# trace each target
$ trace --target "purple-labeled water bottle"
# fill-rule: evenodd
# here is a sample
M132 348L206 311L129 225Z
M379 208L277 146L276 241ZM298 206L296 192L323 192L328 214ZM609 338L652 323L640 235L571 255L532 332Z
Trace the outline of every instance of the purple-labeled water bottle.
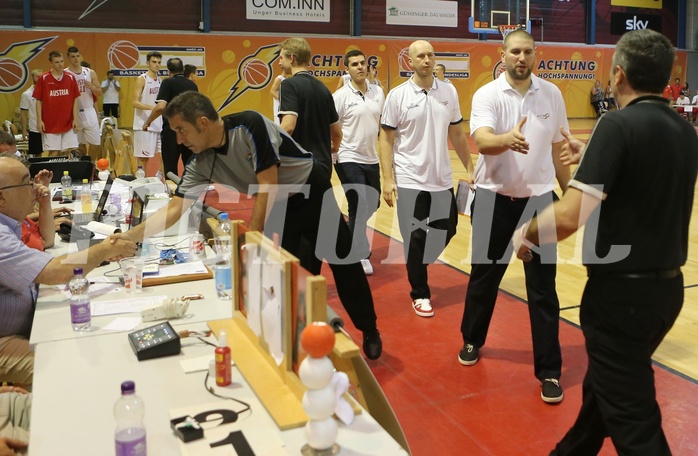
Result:
M89 282L83 274L83 268L74 268L74 276L69 283L69 288L71 293L70 302L71 323L74 331L85 331L89 329L91 325L91 314L89 292Z
M122 396L116 403L114 407L114 415L116 423L115 434L115 444L116 456L147 456L146 432L143 420L145 411L143 400L135 394L135 383L132 381L124 381L121 385Z

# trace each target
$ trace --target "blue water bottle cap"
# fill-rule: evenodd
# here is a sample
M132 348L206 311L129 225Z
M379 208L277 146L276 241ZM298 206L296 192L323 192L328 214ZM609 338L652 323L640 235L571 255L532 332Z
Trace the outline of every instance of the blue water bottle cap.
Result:
M83 273L83 268L77 267L79 268L74 268L74 275L82 275Z
M222 220L229 220L229 214L224 212L219 215L219 219Z

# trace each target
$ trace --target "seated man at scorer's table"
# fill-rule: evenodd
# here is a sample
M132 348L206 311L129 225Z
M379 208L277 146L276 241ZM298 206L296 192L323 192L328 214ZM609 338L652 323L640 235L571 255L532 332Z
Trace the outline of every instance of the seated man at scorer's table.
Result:
M86 274L108 259L133 256L138 248L134 243L124 239L107 240L84 251L67 254L55 258L49 253L27 247L21 240L21 225L27 215L33 210L35 202L51 198L49 190L45 186L36 184L31 180L29 170L19 158L11 154L0 156L0 380L25 385L32 384L33 368L33 352L30 348L28 338L30 334L39 284L57 285L67 283L73 276L73 269L81 266Z

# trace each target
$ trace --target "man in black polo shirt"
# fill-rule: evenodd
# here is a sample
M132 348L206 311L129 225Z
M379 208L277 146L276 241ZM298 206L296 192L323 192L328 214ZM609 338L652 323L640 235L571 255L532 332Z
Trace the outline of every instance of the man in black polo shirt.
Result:
M304 38L289 38L282 42L279 59L280 65L286 74L291 72L292 76L281 82L279 114L282 128L297 142L304 148L312 152L316 160L326 172L329 179L332 173L332 154L337 154L342 137L342 130L331 93L319 80L314 77L309 69L311 53L311 48Z
M642 30L626 33L617 44L612 63L611 80L613 95L623 110L610 112L600 119L586 145L567 134L568 143L563 150L563 160L573 163L584 157L563 198L521 230L519 257L526 261L535 245L555 242L570 235L586 222L583 256L589 278L581 302L580 317L589 363L583 386L583 402L577 421L551 454L558 455L590 455L598 453L608 435L619 454L667 455L671 453L661 426L661 416L656 397L651 356L675 321L683 305L683 277L679 268L686 262L690 219L698 165L698 138L693 127L679 117L660 95L673 68L674 51L669 39L654 31Z
M162 114L168 102L181 93L188 91L198 91L198 87L194 81L184 76L184 66L182 60L176 57L168 59L167 66L170 76L162 82L156 99L157 105L151 112L149 117L142 127L145 131L155 119ZM178 162L181 155L184 167L194 155L186 146L177 143L176 134L171 129L166 118L163 118L163 128L161 134L161 149L165 175L170 172L178 176Z

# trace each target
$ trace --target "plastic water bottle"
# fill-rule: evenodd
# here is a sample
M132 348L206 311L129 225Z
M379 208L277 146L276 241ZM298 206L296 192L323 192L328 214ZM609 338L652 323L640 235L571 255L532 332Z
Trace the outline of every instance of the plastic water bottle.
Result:
M82 185L80 195L80 199L83 213L87 213L92 212L92 198L90 185L88 179L82 179Z
M121 384L121 389L122 397L115 403L114 410L114 415L116 423L115 434L115 442L116 456L147 456L146 430L143 422L145 411L144 401L140 397L135 394L135 383L132 381L126 381Z
M69 174L69 171L65 170L61 178L61 182L62 200L63 203L69 203L73 201L72 188L72 179Z
M69 283L69 287L71 294L70 303L71 323L74 331L84 331L89 329L91 325L91 314L89 292L89 282L83 274L83 268L74 268L74 276Z
M231 249L232 244L231 229L228 213L222 213L219 217L219 225L215 228L214 236L216 251L216 263L214 266L214 273L215 283L219 299L226 300L232 299L232 286Z
M142 179L146 177L145 172L142 166L138 166L138 168L135 175L137 179Z

